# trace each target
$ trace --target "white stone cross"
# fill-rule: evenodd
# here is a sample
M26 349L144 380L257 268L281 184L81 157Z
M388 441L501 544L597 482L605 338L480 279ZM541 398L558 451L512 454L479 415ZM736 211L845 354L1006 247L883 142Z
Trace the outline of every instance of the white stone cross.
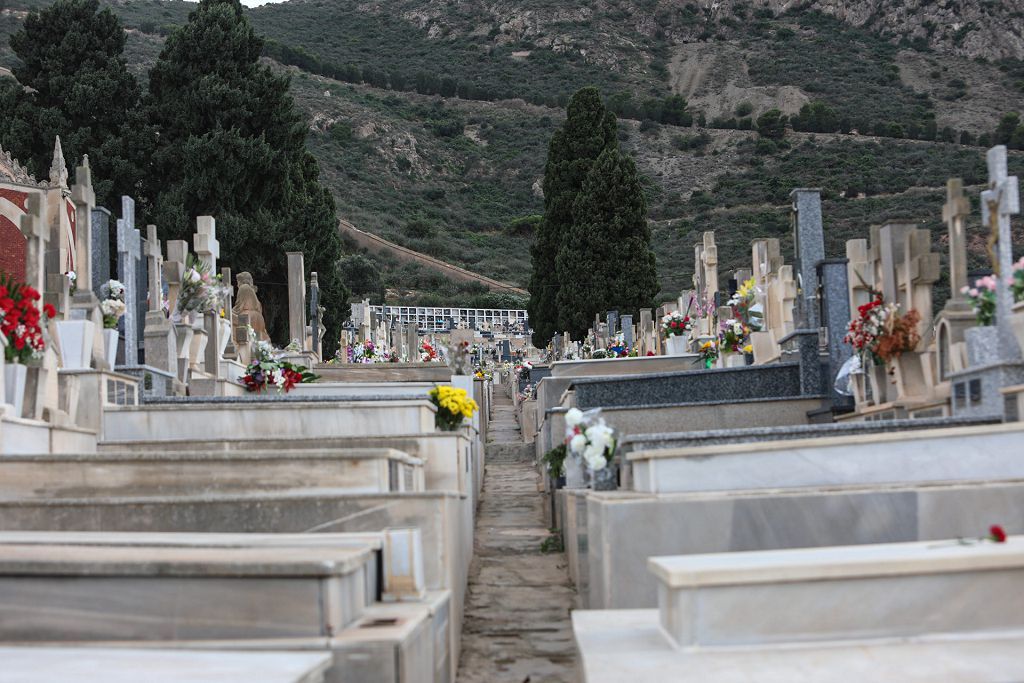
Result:
M149 261L148 276L149 302L148 312L160 312L162 308L162 252L156 226L148 224L146 241L147 249L146 257Z
M1009 216L1020 214L1019 185L1017 176L1007 176L1007 147L1000 145L990 149L987 154L989 181L988 189L981 193L982 222L991 229L990 245L995 238L996 252L993 265L997 275L996 302L996 318L1003 359L1016 359L1021 357L1021 351L1011 328L1009 318L1013 304L1012 294L1006 280L1012 273L1012 240Z
M947 225L949 241L949 259L951 298L958 299L964 298L961 291L967 284L967 256L965 226L965 220L970 212L970 203L963 191L963 181L957 177L947 180L947 201L943 208L943 219Z
M124 301L126 309L123 319L125 344L124 363L128 366L138 365L138 345L139 341L138 328L139 323L138 316L138 281L137 272L138 262L141 258L141 234L135 226L135 204L133 198L122 196L122 218L117 220L118 277L125 287Z
M220 249L219 242L216 238L216 228L215 219L211 216L200 216L196 218L197 226L193 241L193 245L197 258L208 267L211 276L216 275L217 261L219 257Z
M41 217L41 196L36 193L29 193L27 199L27 210L20 220L20 229L26 240L26 283L41 293L45 290L45 255L49 232Z

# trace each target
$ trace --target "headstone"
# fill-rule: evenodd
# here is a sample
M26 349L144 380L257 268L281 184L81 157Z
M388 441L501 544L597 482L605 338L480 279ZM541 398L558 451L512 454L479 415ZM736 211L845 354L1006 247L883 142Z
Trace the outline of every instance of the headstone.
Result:
M825 258L820 189L799 188L791 191L793 218L795 257L795 267L798 293L797 326L815 330L820 324L818 317L816 266Z
M224 359L236 360L238 356L233 332L235 327L233 307L234 305L234 288L231 269L227 267L220 268L221 278L221 282L224 288L225 298L223 307L224 317L228 322L227 328L229 331L228 338L223 355Z
M943 218L946 222L949 247L950 297L936 318L936 361L939 382L945 382L952 372L963 370L967 366L966 357L965 331L975 325L975 316L971 304L961 291L968 285L967 268L966 219L971 210L970 201L964 193L962 179L954 178L947 181L947 201L943 208Z
M118 278L125 286L125 297L126 311L122 319L124 337L123 350L123 366L138 366L139 326L139 318L138 303L140 294L137 277L139 261L141 260L141 239L139 231L135 226L135 204L133 198L122 196L122 218L117 219Z
M656 332L651 309L640 309L640 355L645 356L649 353L655 352L655 342Z
M417 323L411 322L406 325L405 336L408 362L417 362L420 360L419 353L420 344L419 343L419 337Z
M635 334L632 315L623 315L621 319L621 324L623 335L624 344L627 350L632 350L635 342Z
M305 286L304 258L302 252L287 252L288 276L289 333L289 342L297 340L304 350L306 337L305 332L306 327L305 318L306 299Z
M71 196L75 209L74 232L75 242L77 287L84 292L92 291L94 284L92 278L94 267L92 216L96 201L92 185L88 155L83 157L82 164L76 168L76 181L71 191Z
M611 310L606 313L606 318L608 325L608 332L609 340L614 339L620 330L619 312L616 310Z
M217 274L217 261L220 251L220 245L216 238L216 226L215 219L211 216L199 216L196 220L196 231L193 237L193 246L197 259L205 265L212 278ZM214 378L221 378L221 357L220 352L222 332L220 322L220 312L223 305L220 301L213 311L204 311L204 327L207 337L206 344L204 348L203 371L208 375Z
M167 259L162 265L163 280L167 283L168 295L169 313L172 319L177 319L177 304L182 285L188 254L188 244L183 240L168 240L167 245Z
M851 318L849 304L847 259L827 259L819 262L817 277L820 284L821 297L820 302L820 319L826 335L826 340L829 356L829 373L833 411L848 411L854 407L851 397L835 392L834 381L841 367L852 356L852 347L843 341Z
M92 242L91 275L92 288L97 297L101 296L100 287L111 279L110 274L110 224L111 214L106 208L98 207L91 211Z
M162 274L164 270L161 245L155 225L147 225L146 254L148 264L149 286L148 308L145 319L144 344L146 364L176 376L178 371L176 339L173 326L162 309L162 293L163 289Z
M321 338L322 340L321 323L320 292L317 272L311 272L310 277L309 317L310 323L310 328L311 350L319 357L321 354Z
M27 209L21 220L19 228L26 239L26 254L25 283L42 293L45 288L45 255L50 234L43 222L42 213L42 196L37 194L29 194L26 201Z
M1009 217L1020 214L1019 188L1018 177L1007 175L1007 148L1000 145L988 150L987 157L989 180L988 189L981 194L982 223L991 231L991 238L996 238L996 251L993 266L999 282L996 292L996 321L1002 358L1006 360L1017 360L1021 358L1022 351L1013 332L1010 321L1013 304L1013 295L1005 280L1012 274L1012 236Z

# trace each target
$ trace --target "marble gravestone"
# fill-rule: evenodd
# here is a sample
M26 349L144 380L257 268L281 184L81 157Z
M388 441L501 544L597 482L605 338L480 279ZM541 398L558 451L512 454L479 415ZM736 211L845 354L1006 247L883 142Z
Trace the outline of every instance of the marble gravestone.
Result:
M142 249L140 232L135 226L135 204L133 198L122 196L122 218L117 219L118 278L125 286L125 297L126 311L122 319L122 326L124 338L122 364L128 366L137 366L139 362L138 348L139 336L138 331L140 319L138 303L140 292L138 285L139 264L142 254Z
M305 350L306 340L306 324L305 313L306 301L304 263L304 257L302 252L287 252L288 281L289 331L289 343L298 342L300 350Z
M798 293L797 304L797 327L812 329L819 327L819 308L817 304L817 264L825 259L824 240L820 193L820 188L798 188L791 191L796 268Z
M91 263L92 269L92 280L93 290L97 297L101 296L100 287L111 279L110 272L110 227L111 215L110 211L102 207L92 209L92 259Z

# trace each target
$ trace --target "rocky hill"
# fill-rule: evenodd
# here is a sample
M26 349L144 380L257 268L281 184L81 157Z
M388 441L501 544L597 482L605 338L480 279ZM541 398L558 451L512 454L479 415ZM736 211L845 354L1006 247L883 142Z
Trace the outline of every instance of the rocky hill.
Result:
M993 131L1003 113L1024 110L1024 12L1018 3L972 0L735 1L589 0L569 5L551 0L510 0L477 3L446 0L297 0L250 10L250 18L268 40L267 55L293 73L293 93L310 118L310 146L346 220L387 239L503 281L522 284L528 279L531 216L543 208L538 188L548 139L563 116L561 107L575 88L597 84L620 117L621 144L634 155L645 178L664 292L686 286L692 266L692 244L704 229L716 229L726 270L749 258L749 239L769 234L788 239L786 193L794 186L823 186L831 254L839 254L843 240L865 234L868 224L890 217L910 218L939 231L944 178L958 174L974 185L984 180L983 148L968 144ZM116 0L112 5L130 31L130 60L143 78L169 29L186 19L190 3L158 0ZM848 133L789 133L781 144L764 144L751 129L759 114L774 107L794 116L810 102L823 102ZM459 286L413 265L377 259L392 296L429 301L459 295ZM14 31L23 12L43 0L3 0L0 35ZM695 125L681 128L665 111L666 97L685 96ZM13 60L3 39L0 66ZM1024 165L1016 155L1011 162L1024 175Z

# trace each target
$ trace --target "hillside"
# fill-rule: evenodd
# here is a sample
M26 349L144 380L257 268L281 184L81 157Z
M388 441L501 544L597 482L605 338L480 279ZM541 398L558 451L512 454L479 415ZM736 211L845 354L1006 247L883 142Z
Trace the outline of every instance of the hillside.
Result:
M267 53L292 73L292 92L310 118L310 146L337 201L340 216L391 241L500 280L521 285L528 279L530 220L518 220L542 211L539 185L548 138L564 116L559 106L581 85L598 84L620 116L620 139L645 176L663 290L667 295L687 285L692 269L692 246L702 230L715 229L726 271L749 259L749 240L759 236L789 237L786 194L795 186L822 186L830 254L840 254L843 240L866 234L868 224L890 217L918 220L940 234L944 179L957 174L973 185L984 180L983 148L935 139L974 139L993 130L1003 113L1024 110L1024 15L1011 4L966 0L811 2L783 12L792 2L742 3L729 0L684 4L649 0L583 2L569 9L563 3L523 0L495 3L455 3L432 0L379 1L297 0L250 10L250 18L269 40ZM164 33L187 18L189 3L127 0L111 3L130 31L129 58L140 77L158 53ZM826 103L854 134L790 133L781 145L759 143L751 128L758 114L775 106L792 115L812 100ZM479 294L415 266L376 258L391 298L430 300ZM663 105L670 94L684 95L700 129L667 125ZM42 0L8 0L2 17L17 19ZM13 62L4 35L0 36L0 66ZM17 21L2 21L0 34L15 30ZM1024 176L1024 163L1016 153L1010 163Z

